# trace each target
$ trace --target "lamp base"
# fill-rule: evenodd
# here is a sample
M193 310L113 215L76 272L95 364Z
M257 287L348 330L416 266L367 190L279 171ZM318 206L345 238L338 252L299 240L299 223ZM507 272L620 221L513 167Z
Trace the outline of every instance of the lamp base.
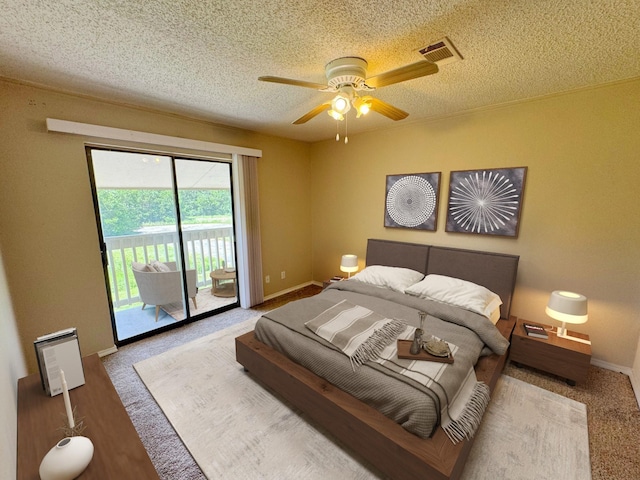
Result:
M586 344L591 345L591 341L589 340L584 339L568 335L566 327L564 321L562 327L558 327L557 332L557 337Z
M582 343L586 344L591 345L591 341L589 340L584 339L567 335L563 335L557 334L557 337Z

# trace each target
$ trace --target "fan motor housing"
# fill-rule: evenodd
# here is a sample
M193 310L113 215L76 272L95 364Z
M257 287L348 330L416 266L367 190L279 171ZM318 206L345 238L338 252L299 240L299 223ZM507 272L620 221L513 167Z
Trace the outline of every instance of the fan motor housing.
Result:
M364 83L366 78L366 70L368 65L366 61L359 57L342 57L329 62L325 67L325 71L329 86L337 89L345 85L353 85L355 89L360 89Z

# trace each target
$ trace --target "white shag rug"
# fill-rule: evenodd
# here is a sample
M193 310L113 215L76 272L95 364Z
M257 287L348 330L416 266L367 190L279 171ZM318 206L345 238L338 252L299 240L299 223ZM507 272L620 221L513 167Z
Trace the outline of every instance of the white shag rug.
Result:
M325 479L330 478L361 479L382 478L320 429L309 423L303 415L276 397L251 378L235 360L235 337L254 328L255 318L221 331L204 337L135 364L135 369L206 476L211 479ZM565 480L587 480L591 478L585 405L504 375L498 382L462 476L463 480L518 480L558 478Z

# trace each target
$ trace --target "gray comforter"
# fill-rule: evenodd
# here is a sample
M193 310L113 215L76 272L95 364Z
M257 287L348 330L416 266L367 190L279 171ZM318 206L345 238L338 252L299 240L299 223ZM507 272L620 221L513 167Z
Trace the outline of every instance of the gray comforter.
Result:
M376 287L354 280L334 283L319 295L291 303L265 314L257 323L255 331L257 339L277 350L301 365L389 417L411 432L423 438L430 437L440 421L441 403L446 400L445 386L437 384L429 389L374 362L368 362L354 372L349 359L335 347L306 328L304 324L338 302L344 299L372 310L386 317L400 319L412 326L419 326L418 311L422 310L428 313L425 323L425 333L435 335L457 345L459 349L451 366L454 374L449 377L462 379L482 354L493 352L503 355L508 347L508 342L488 319L472 312L443 304L398 293L387 289Z

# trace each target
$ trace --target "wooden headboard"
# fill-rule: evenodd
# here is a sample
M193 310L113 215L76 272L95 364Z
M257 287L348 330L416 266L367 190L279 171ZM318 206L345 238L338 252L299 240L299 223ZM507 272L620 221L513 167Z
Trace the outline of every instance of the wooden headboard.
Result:
M433 246L402 242L374 239L369 239L367 244L366 265L382 265L409 268L427 274L438 274L463 279L483 286L500 296L503 303L501 307L501 318L509 318L513 294L516 280L519 256L498 253Z

